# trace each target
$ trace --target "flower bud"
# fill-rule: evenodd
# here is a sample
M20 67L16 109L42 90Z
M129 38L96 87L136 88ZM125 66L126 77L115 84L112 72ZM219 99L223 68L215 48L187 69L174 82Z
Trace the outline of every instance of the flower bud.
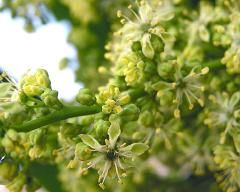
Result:
M46 70L42 69L38 69L35 74L36 81L38 85L43 87L46 88L50 88L51 86L50 79L49 81L49 76Z
M105 137L107 134L108 128L110 127L110 123L109 121L99 120L94 124L94 128L96 132L97 137L101 138L105 138Z
M151 43L153 47L153 48L155 51L155 52L159 53L157 52L161 53L163 50L164 52L164 42L163 41L159 36L152 34L151 37Z
M12 182L5 186L7 187L9 191L14 192L21 192L26 182L26 176L22 173L20 173Z
M0 182L3 184L5 184L13 179L17 174L18 169L16 165L12 162L8 161L4 161L3 163L0 163Z
M134 104L130 104L126 106L125 106L123 110L120 115L120 117L121 117L123 121L136 121L138 119L140 111L138 107Z
M95 97L93 93L90 89L84 88L85 89L81 89L78 93L76 97L76 101L83 105L93 105L96 101Z
M27 96L29 97L38 96L42 94L44 90L40 86L36 85L27 84L23 86L22 89Z
M84 161L84 160L88 160L91 156L92 152L90 148L86 145L83 143L81 142L77 144L75 150L75 156L81 160Z
M154 121L154 118L152 114L148 111L144 111L140 113L139 120L143 126L148 127L152 125Z
M42 95L41 94L41 98L45 105L56 109L61 109L62 107L62 103L59 101L58 96L58 92L50 89L46 89Z

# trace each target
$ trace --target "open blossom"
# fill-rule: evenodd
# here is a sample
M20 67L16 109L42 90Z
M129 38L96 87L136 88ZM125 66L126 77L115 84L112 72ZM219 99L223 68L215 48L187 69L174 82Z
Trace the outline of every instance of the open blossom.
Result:
M2 112L4 113L10 110L15 110L18 108L13 106L17 106L17 101L18 103L20 94L18 89L17 84L6 72L2 72L2 74L0 74L0 113Z
M204 105L204 102L202 98L202 94L205 89L203 85L201 83L200 78L202 75L206 75L209 71L209 67L202 68L198 73L196 67L191 70L187 75L184 74L183 67L178 63L174 63L176 64L173 64L176 68L174 75L174 77L173 82L162 81L156 82L158 83L153 84L153 88L157 91L157 95L160 99L162 97L169 92L173 92L175 94L175 98L172 102L177 106L175 110L174 111L174 115L176 118L180 118L180 112L179 108L185 99L188 103L190 111L191 110L192 110L196 101L202 106Z
M140 41L142 47L142 51L145 56L149 58L153 58L155 53L154 54L154 49L151 43L151 35L154 34L161 38L164 42L170 41L174 39L172 35L170 33L166 32L162 25L161 26L162 22L168 21L172 19L174 17L174 13L172 11L169 7L169 6L160 5L156 7L152 7L147 1L141 1L140 4L136 4L139 6L139 10L137 14L132 8L132 6L129 6L129 8L134 15L136 19L132 20L122 14L120 10L117 15L124 18L121 20L124 25L120 30L119 33L123 38L128 45L129 42Z
M93 167L98 167L99 179L100 186L104 189L104 183L106 178L111 170L114 170L120 183L121 181L121 176L124 176L126 174L124 170L130 167L130 162L136 157L144 153L148 148L147 144L139 143L134 143L130 145L126 146L126 144L118 145L117 142L121 133L120 124L114 121L109 128L108 133L109 139L105 141L105 145L101 145L97 140L90 135L86 135L84 134L80 135L81 138L84 144L88 145L92 149L93 157L85 162L88 168L83 168L83 171Z
M220 142L223 143L225 142L226 136L229 133L231 133L232 129L239 126L240 108L239 104L240 98L240 92L235 92L230 98L229 95L225 93L221 94L218 93L216 96L212 95L211 94L210 98L214 105L212 106L215 106L211 108L207 114L207 117L204 122L209 126L211 127L222 126L224 127L224 130L221 135Z

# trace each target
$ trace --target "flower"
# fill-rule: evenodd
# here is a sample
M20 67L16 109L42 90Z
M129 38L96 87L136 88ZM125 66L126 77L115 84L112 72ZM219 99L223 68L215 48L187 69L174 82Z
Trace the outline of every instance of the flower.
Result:
M239 191L240 183L239 184L240 174L239 175L240 171L239 165L240 159L239 153L234 152L233 148L229 146L225 146L219 145L214 150L214 160L215 162L219 167L222 171L220 173L216 174L216 178L219 183L220 183L220 187L225 191L230 192L235 192Z
M15 81L5 72L2 72L0 75L0 103L10 103L15 101L16 94L18 91L17 85Z
M167 32L166 32L161 23L162 22L171 20L174 16L174 14L169 6L159 5L153 8L147 1L141 1L140 3L136 3L139 9L138 14L133 10L131 5L128 7L135 17L137 19L133 21L126 16L120 11L117 12L118 17L123 18L121 21L124 25L118 33L122 35L127 44L130 42L139 41L141 42L142 50L143 54L147 57L151 59L154 57L155 52L153 46L151 42L151 35L154 34L161 38L165 42L171 41L175 38Z
M130 102L130 96L126 93L120 93L120 92L119 88L113 85L107 85L109 86L99 88L99 93L96 97L97 103L102 104L103 104L102 109L103 113L107 114L114 113L119 113L123 111L122 106L125 105Z
M153 88L158 91L157 92L157 97L161 98L162 97L169 92L174 92L176 96L174 100L173 101L177 106L175 110L174 111L174 115L176 118L180 118L180 112L179 107L183 102L184 97L187 101L189 105L189 110L192 110L194 106L194 102L197 101L202 107L204 104L204 102L202 98L202 93L205 89L203 85L201 83L199 78L203 75L205 75L209 72L209 68L207 67L202 68L199 72L195 72L196 68L195 66L187 75L184 75L184 71L182 65L179 65L179 63L174 63L176 69L174 75L174 82L158 81L157 83L153 84Z
M145 64L143 60L137 54L133 52L131 52L121 57L118 68L120 68L117 72L119 75L124 76L125 76L125 80L127 83L127 85L133 85L137 83L141 82L144 76L144 68Z
M100 187L104 188L104 183L106 178L109 173L110 169L114 169L120 183L121 181L121 177L120 173L124 170L128 168L130 164L129 160L131 160L136 157L144 153L148 148L147 144L139 143L134 143L130 145L126 146L125 143L121 145L117 145L117 141L121 133L120 126L118 122L113 122L109 128L108 133L109 139L105 141L105 145L99 144L97 140L90 135L82 134L81 133L80 137L85 145L89 146L92 150L93 158L87 161L86 163L88 167L83 169L83 171L96 166L99 165L100 168L98 170ZM122 172L122 176L126 175Z
M196 33L202 41L209 42L210 38L210 34L207 28L207 26L214 18L214 11L213 7L210 4L203 2L200 5L200 9L199 18L190 24L189 29L189 34L191 34L189 40L190 45L191 43L192 45L195 40L196 36Z
M220 143L224 143L226 138L226 134L231 132L234 127L239 126L239 122L238 121L240 113L239 103L240 99L240 92L235 92L230 98L229 95L225 93L221 94L218 93L216 96L212 95L208 98L213 102L214 106L207 113L207 117L204 122L206 124L211 127L223 126L225 128L224 132L222 132L220 140Z

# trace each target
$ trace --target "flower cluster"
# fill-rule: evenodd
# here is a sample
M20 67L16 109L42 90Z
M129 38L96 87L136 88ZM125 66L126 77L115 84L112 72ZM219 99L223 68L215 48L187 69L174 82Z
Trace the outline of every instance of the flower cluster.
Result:
M139 0L134 3L130 0L118 1L98 0L72 1L60 1L46 0L46 5L56 6L60 4L60 10L65 10L68 17L73 19L73 28L68 39L77 47L82 66L78 76L85 84L72 102L60 102L57 91L52 89L48 72L39 68L35 73L27 72L18 83L3 71L0 76L0 182L7 185L11 192L19 192L24 188L31 192L41 186L50 187L42 179L36 180L39 176L34 172L33 163L55 166L56 176L61 179L64 188L69 192L100 191L99 186L103 189L114 191L185 191L218 191L217 183L225 192L238 192L240 188L239 180L240 176L239 166L240 142L239 120L240 108L240 81L239 75L240 53L239 43L240 33L240 5L238 1L231 0L207 1L175 0ZM202 186L192 189L192 181ZM99 79L108 79L108 83L100 82ZM64 67L71 60L67 59L63 63ZM106 12L111 5L114 11ZM62 192L55 185L54 191ZM118 15L114 20L113 12ZM107 37L109 41L104 49ZM115 179L123 185L116 184ZM89 10L85 15L84 9ZM107 67L107 63L114 64ZM113 33L107 34L111 29Z

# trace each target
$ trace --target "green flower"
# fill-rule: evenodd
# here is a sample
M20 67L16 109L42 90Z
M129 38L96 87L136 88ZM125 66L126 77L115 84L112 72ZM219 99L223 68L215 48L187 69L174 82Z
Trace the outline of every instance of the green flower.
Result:
M189 26L189 31L190 35L189 42L192 45L195 40L197 34L201 40L207 42L209 42L210 38L210 33L207 28L207 26L214 18L214 11L213 7L209 4L205 2L201 2L200 5L200 9L199 18L193 22Z
M215 175L217 180L220 184L220 186L224 191L229 192L238 192L240 187L240 182L239 184L240 178L240 158L239 153L235 153L233 148L229 146L225 146L219 145L214 150L214 159L215 163L219 166L220 170L223 170L219 173Z
M207 67L201 69L200 72L194 72L196 71L196 67L194 67L186 76L183 70L183 67L178 63L173 64L175 65L176 70L174 74L173 82L162 81L156 82L158 83L153 84L153 88L157 91L157 97L162 98L160 97L164 97L167 93L172 92L175 94L175 98L172 102L177 106L175 110L174 111L174 115L176 118L180 118L180 112L179 107L183 102L184 98L188 102L189 108L189 110L192 110L194 106L194 102L197 101L202 107L204 104L204 102L202 98L202 94L204 90L205 89L200 80L201 75L205 75L209 72L209 68Z
M147 57L151 59L154 57L155 52L153 46L151 42L151 35L154 34L160 37L165 43L174 39L170 33L166 32L162 25L162 21L163 22L171 20L174 16L174 14L169 6L159 5L155 7L151 6L147 1L142 1L138 4L138 14L133 10L131 4L129 8L137 20L131 21L127 16L122 15L121 11L118 12L118 17L124 17L121 21L125 25L120 29L119 33L126 42L124 43L131 43L137 41L141 41L142 50L143 54Z
M229 132L231 134L232 129L235 128L239 127L240 108L239 104L240 98L240 92L235 92L230 98L229 95L225 93L221 94L218 93L216 96L212 95L209 97L213 104L209 111L207 113L207 117L204 122L206 124L210 127L224 127L224 130L221 135L220 142L223 143L225 142L226 136Z
M18 101L18 89L17 84L6 72L2 72L2 74L0 74L0 110L2 105L3 106L4 104L15 103Z
M109 139L105 141L105 145L98 144L100 143L90 135L86 135L82 134L80 136L84 144L85 144L91 148L93 153L94 158L91 159L84 163L88 165L88 167L82 170L84 171L90 168L98 166L99 180L100 186L104 189L104 183L106 178L111 170L113 169L118 178L119 182L121 182L121 171L123 176L125 175L124 170L130 167L130 163L133 159L142 154L148 149L148 145L141 143L134 143L129 145L127 147L125 143L121 145L117 145L117 141L121 133L120 125L114 121L109 128L108 133Z

